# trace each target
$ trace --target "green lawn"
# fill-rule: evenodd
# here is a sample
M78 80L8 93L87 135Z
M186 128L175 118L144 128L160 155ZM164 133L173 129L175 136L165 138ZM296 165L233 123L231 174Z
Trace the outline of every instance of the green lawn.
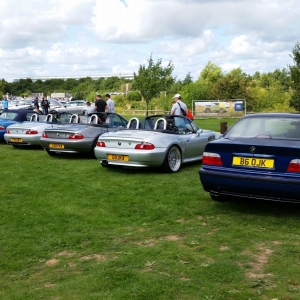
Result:
M283 300L300 298L300 234L299 205L284 204L255 201L236 201L222 204L212 201L200 184L198 172L201 163L186 165L176 174L163 174L159 169L137 170L114 168L102 168L97 160L77 156L65 157L50 157L41 149L17 149L3 143L0 146L1 178L0 184L1 198L0 221L0 299L179 299L237 299L274 299ZM209 129L209 120L197 120L205 129ZM220 120L216 120L212 128L217 128Z

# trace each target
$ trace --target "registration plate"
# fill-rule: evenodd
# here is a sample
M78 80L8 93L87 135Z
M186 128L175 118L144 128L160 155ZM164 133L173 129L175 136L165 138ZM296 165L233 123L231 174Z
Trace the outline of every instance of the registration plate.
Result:
M118 155L112 154L108 154L108 160L123 161L129 161L129 156L125 155Z
M20 138L11 138L10 141L13 142L22 142L22 139Z
M64 149L64 144L49 144L49 148Z
M260 168L273 169L274 167L274 159L257 158L251 157L238 157L234 156L233 159L232 165L236 166L240 166L255 167Z

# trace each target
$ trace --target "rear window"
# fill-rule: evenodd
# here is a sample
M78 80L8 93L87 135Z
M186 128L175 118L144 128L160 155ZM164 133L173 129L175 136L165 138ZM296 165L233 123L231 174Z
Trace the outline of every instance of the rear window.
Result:
M242 119L238 122L226 133L224 137L229 138L241 137L250 138L261 138L284 139L295 139L300 140L300 119L294 118L286 118L264 117L260 118L254 117L256 118L246 118Z
M15 112L3 112L0 117L1 119L8 120L14 120L17 116L18 114Z

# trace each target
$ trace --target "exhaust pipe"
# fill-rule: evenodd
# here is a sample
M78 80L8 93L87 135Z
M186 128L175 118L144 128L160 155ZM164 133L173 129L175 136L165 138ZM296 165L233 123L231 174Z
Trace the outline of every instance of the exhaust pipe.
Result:
M103 160L100 162L103 167L109 166L108 165L108 161L107 160Z

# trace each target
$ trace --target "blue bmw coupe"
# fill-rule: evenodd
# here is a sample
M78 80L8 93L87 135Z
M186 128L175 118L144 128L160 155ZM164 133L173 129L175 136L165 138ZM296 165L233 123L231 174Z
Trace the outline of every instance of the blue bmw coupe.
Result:
M247 115L234 124L220 139L210 142L206 145L203 156L202 167L199 171L200 179L205 191L209 192L212 199L218 201L224 201L239 197L251 199L256 199L286 202L300 202L300 114L276 113L266 114L259 114Z

